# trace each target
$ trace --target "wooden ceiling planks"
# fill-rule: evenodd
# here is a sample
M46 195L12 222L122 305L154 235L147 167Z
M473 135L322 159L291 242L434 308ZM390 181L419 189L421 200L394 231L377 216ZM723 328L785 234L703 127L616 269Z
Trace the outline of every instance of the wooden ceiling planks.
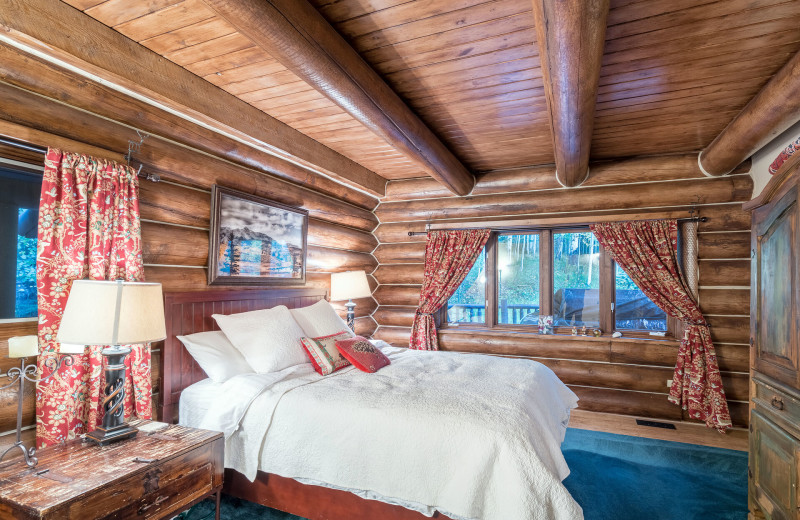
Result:
M470 169L484 171L553 163L553 151L530 0L310 0L317 9ZM611 0L595 115L591 154L593 159L699 151L708 145L800 46L800 31L796 26L800 2L782 0ZM424 176L420 168L243 37L198 0L67 0L70 4L338 152L391 180Z

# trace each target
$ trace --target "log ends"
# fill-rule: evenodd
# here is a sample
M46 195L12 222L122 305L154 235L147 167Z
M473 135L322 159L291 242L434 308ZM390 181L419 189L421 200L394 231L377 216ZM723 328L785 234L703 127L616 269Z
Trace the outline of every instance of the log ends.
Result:
M566 187L577 187L588 178L588 167L598 86L606 31L606 21L609 10L609 0L533 0L533 11L543 77L545 94L550 117L558 182Z
M766 84L728 125L698 156L698 163L703 173L710 176L725 175L775 137L800 119L800 51L798 51Z

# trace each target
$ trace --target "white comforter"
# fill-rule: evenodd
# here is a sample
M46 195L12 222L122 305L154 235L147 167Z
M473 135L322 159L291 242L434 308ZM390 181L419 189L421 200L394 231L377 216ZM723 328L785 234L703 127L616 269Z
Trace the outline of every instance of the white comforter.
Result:
M393 363L374 374L363 373L351 367L322 378L307 363L274 374L237 376L223 384L199 427L223 431L226 437L225 464L253 480L258 470L357 492L364 496L401 504L430 515L436 510L457 519L506 520L578 520L584 515L561 482L570 473L560 450L570 412L578 399L547 367L534 361L445 352L429 352L395 348L386 345L382 349Z

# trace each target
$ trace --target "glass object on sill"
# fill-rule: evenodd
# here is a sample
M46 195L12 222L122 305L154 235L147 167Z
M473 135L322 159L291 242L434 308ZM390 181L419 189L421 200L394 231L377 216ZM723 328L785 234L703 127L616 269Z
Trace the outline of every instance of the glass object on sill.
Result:
M497 244L497 283L498 307L497 321L501 324L530 325L538 325L540 295L539 294L539 234L500 234Z
M620 330L637 330L655 332L665 332L667 328L667 314L652 302L619 266L615 264L615 329Z
M543 334L548 335L553 334L553 315L539 315L538 320L538 330L539 334Z
M460 286L449 299L447 305L447 323L486 323L486 284L485 261L485 248L478 257L475 263Z
M554 295L553 302L554 326L599 327L599 260L600 244L590 231L585 232L562 232L553 234L553 273Z
M0 319L8 319L34 317L38 315L36 276L36 258L39 200L41 193L42 175L15 170L13 166L0 165L0 224Z

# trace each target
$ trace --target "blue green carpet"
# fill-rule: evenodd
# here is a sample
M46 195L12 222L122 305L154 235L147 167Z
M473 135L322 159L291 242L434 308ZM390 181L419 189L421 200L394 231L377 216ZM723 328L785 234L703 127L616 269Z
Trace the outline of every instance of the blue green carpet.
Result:
M562 449L572 474L563 483L584 510L585 520L744 520L747 516L747 454L743 452L569 428ZM221 516L222 520L304 520L299 517L223 495ZM206 500L182 515L183 520L204 520L213 518L213 504Z

